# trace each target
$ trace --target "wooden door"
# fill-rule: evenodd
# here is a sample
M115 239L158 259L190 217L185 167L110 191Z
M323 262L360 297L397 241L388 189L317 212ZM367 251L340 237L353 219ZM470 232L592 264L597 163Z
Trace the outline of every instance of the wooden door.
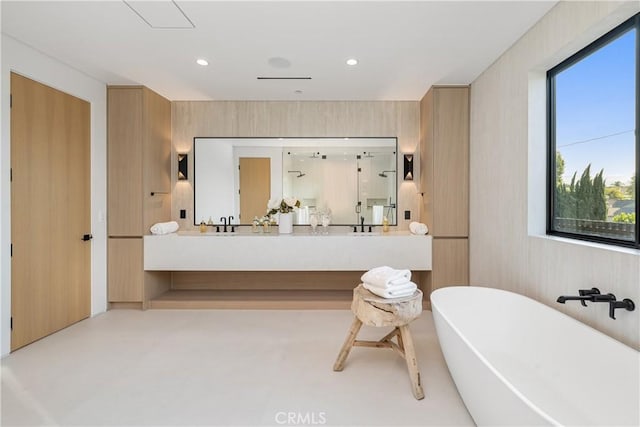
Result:
M270 190L271 188L271 180L270 158L245 158L243 157L239 159L240 173L239 185L240 189L240 214L239 223L249 224L256 216L259 218L265 215L267 211L267 203L271 196Z
M91 242L83 240L83 235L90 234L90 109L89 103L16 74L11 73L12 106L11 111L11 204L12 270L11 289L12 323L11 346L12 351L90 316L90 268Z

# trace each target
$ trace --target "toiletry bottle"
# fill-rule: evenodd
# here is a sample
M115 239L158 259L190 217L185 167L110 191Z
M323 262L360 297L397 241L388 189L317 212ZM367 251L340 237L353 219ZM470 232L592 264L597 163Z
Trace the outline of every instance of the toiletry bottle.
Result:
M258 233L259 231L259 221L256 215L252 223L252 232L254 233Z
M208 222L207 221L207 226L214 226L214 223L210 215Z
M387 217L385 215L383 218L383 223L382 221L383 227L383 232L388 232L389 230L389 222Z
M205 220L202 220L199 227L201 233L205 233L207 231L207 227L204 221Z

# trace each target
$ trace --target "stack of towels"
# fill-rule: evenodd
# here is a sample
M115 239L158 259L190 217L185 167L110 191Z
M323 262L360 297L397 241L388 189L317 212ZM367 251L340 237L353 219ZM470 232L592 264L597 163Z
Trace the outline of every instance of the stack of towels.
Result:
M155 235L167 234L175 232L179 229L179 224L173 220L169 222L157 223L150 228L150 232Z
M414 222L409 223L409 228L412 234L420 235L424 235L428 233L428 228L426 224L422 223Z
M398 298L413 295L417 288L417 285L411 281L411 270L397 270L387 266L373 268L361 276L363 287L375 294L384 298Z

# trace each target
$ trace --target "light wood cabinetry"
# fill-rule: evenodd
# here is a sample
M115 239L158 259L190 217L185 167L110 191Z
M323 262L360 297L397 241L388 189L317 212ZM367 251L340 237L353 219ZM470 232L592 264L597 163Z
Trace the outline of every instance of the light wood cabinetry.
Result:
M109 302L132 302L143 303L147 298L145 294L145 276L142 265L143 255L142 235L149 234L149 228L156 222L169 221L171 214L171 179L170 169L171 147L171 106L169 101L147 88L139 86L110 86L108 90L108 213L108 292Z
M421 188L424 193L422 216L432 235L439 237L468 237L469 185L469 87L432 87L421 101Z
M170 216L171 186L170 177L171 123L171 111L170 102L147 88L141 87L108 87L108 198L109 208L108 231L109 236L129 237L147 235L150 226L159 221L166 221Z
M142 234L143 226L142 216L143 194L142 163L142 146L143 106L141 89L124 89L108 88L108 116L107 120L108 132L108 236L138 236Z
M469 218L469 86L439 86L431 88L420 102L420 182L423 193L423 204L421 208L421 220L427 224L433 238L433 268L430 279L432 291L442 286L469 284L468 242Z
M431 273L431 291L441 287L463 285L469 284L469 269L468 242L468 238L455 238L451 239L443 238L435 238L433 241L433 270Z
M115 238L111 237L108 243L109 302L141 302L143 297L143 243L142 238Z

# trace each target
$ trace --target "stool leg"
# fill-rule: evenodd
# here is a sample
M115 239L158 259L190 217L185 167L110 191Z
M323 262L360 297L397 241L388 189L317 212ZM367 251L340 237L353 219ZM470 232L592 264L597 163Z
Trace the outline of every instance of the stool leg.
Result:
M399 327L405 352L405 357L412 385L413 393L416 399L420 400L424 398L424 394L420 378L420 374L418 368L413 341L407 324Z
M398 327L395 328L398 330L398 334L396 335L398 343L399 348L404 351L404 345L402 340L402 336Z
M356 337L363 323L355 316L353 323L345 341L341 349L333 368L334 371L342 371L344 367L344 363L356 339Z

